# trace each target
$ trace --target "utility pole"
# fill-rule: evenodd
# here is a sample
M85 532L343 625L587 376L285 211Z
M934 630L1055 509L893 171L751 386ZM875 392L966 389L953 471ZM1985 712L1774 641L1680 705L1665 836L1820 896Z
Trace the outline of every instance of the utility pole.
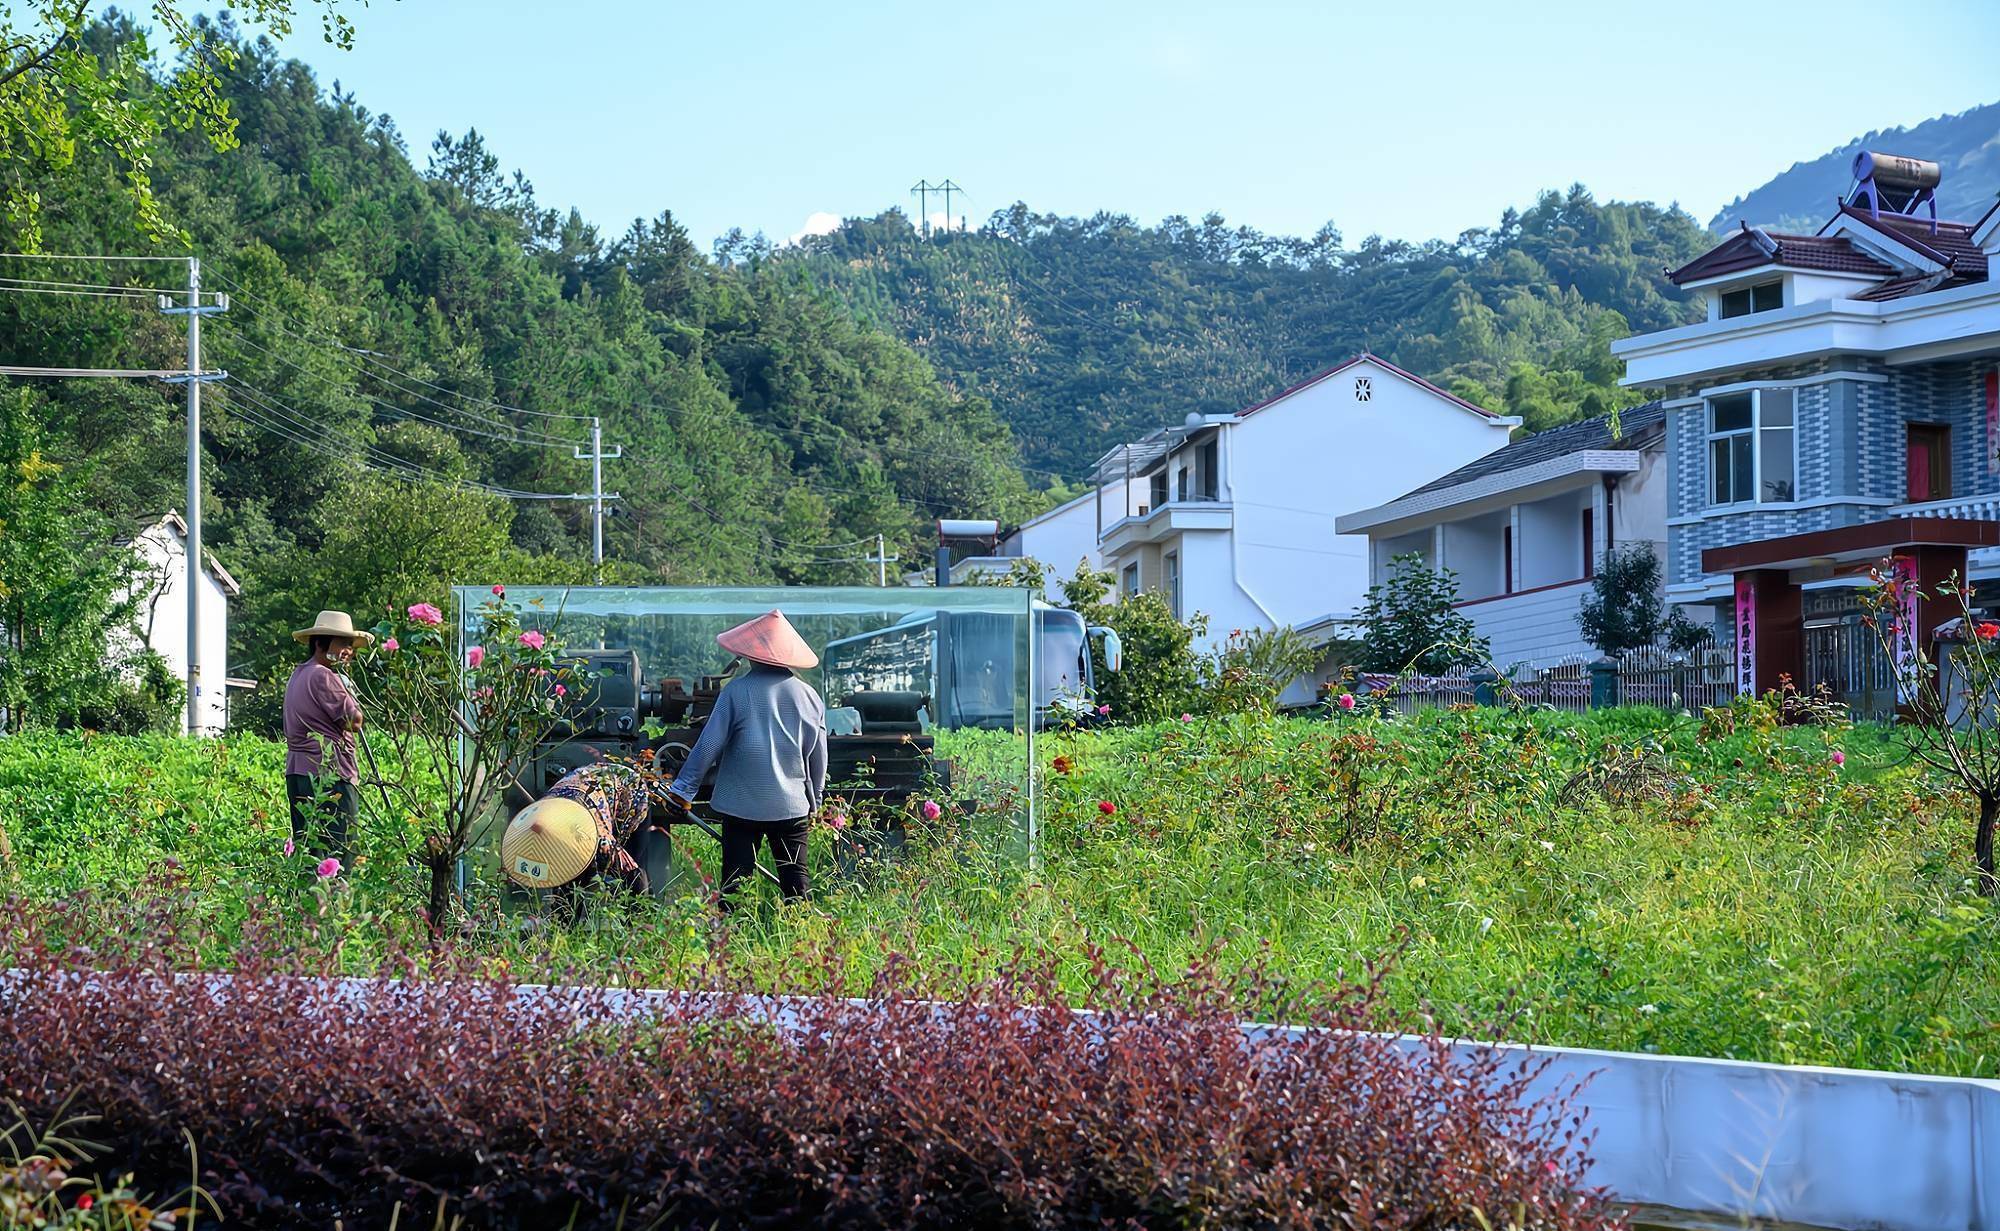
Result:
M187 387L186 539L187 637L186 685L187 691L186 729L190 735L199 733L202 701L203 667L200 644L200 604L203 572L200 413L200 387L208 380L222 379L227 374L203 372L200 355L200 323L202 316L228 311L227 296L219 296L215 304L201 304L199 257L189 257L187 304L176 308L168 297L162 295L160 307L163 314L187 316L187 368L184 374L166 378L169 383L185 383Z
M911 189L911 193L920 197L919 215L920 219L920 231L923 238L928 239L930 234L928 217L927 194L932 191L937 191L942 187L938 185L931 185L925 180L920 179L916 185Z
M901 557L887 554L885 548L885 535L878 533L876 537L876 547L874 555L865 558L867 562L877 563L878 569L878 586L887 587L886 568L887 563L896 561Z
M955 191L963 194L964 190L948 179L937 188L944 193L945 203L945 228L947 232L951 229L950 224L952 216L951 211L951 194Z
M579 448L573 451L578 460L587 459L592 462L593 552L593 579L600 582L603 559L603 538L604 506L606 499L618 499L615 494L607 496L603 489L602 460L622 457L622 446L614 446L611 452L605 453L601 438L601 420L597 417L591 417L591 447L588 455Z

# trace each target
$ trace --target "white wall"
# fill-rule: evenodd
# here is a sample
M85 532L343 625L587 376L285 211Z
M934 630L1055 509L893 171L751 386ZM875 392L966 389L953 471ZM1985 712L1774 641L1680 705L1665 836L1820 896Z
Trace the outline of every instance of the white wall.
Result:
M1183 598L1181 618L1186 621L1198 613L1207 616L1207 634L1195 644L1202 651L1212 650L1225 641L1233 630L1276 626L1274 620L1260 608L1234 583L1236 547L1229 531L1221 530L1188 530L1162 544L1158 554L1163 563L1167 551L1179 551L1181 559ZM1146 572L1143 581L1150 589L1157 581L1164 585L1164 574ZM1303 614L1282 621L1294 624L1312 616Z
M1508 587L1505 572L1506 551L1504 533L1510 522L1509 510L1444 524L1444 558L1446 566L1457 574L1458 596L1462 599L1484 598L1505 593Z
M1101 567L1097 546L1097 511L1089 494L1021 526L1017 534L1019 555L1042 562L1048 573L1051 592L1059 597L1061 590L1055 583L1074 576L1080 561L1088 561L1091 568Z
M176 678L185 679L187 668L187 608L185 540L168 524L162 522L137 537L130 548L140 556L142 577L154 581L137 613L138 630L144 646L161 655ZM227 593L211 571L203 569L199 576L201 612L201 655L203 671L197 713L199 734L219 734L226 726ZM134 650L128 639L117 649Z
M1666 513L1668 478L1664 447L1646 450L1642 456L1640 470L1620 475L1611 502L1614 547L1643 542L1651 544L1664 569L1666 561Z
M1577 623L1577 610L1591 591L1590 584L1581 582L1544 590L1463 604L1457 609L1472 620L1478 633L1489 640L1491 663L1503 671L1518 665L1545 667L1570 659L1598 657L1596 651L1583 641Z
M1368 543L1365 535L1338 535L1333 526L1337 515L1382 504L1508 443L1510 426L1476 414L1408 381L1373 361L1363 361L1242 418L1226 435L1223 460L1233 507L1240 587L1275 623L1296 624L1327 614L1351 614L1359 608L1370 580ZM1368 401L1355 398L1357 377L1369 381Z
M1584 552L1582 536L1582 510L1591 507L1592 491L1586 488L1518 506L1518 528L1516 542L1518 589L1527 589L1581 579L1584 569ZM1447 557L1447 565L1456 566Z

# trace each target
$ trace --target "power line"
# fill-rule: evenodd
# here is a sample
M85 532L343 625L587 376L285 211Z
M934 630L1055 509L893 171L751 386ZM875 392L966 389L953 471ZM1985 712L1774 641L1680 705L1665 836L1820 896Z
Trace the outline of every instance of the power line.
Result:
M185 265L189 257L99 255L95 254L61 254L0 252L0 258L42 260L64 260L118 262L161 262Z

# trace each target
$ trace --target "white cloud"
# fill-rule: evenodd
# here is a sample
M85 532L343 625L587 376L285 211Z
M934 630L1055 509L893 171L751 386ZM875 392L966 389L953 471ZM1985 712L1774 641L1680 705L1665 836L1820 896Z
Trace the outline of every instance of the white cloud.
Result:
M799 231L790 236L789 242L795 245L808 236L819 236L829 234L838 229L843 221L839 215L823 211L816 211L808 215Z

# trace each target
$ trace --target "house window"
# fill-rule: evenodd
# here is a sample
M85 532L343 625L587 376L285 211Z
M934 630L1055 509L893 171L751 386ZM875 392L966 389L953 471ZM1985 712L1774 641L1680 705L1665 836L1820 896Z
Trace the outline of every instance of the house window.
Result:
M1587 580L1594 577L1594 509L1584 508L1581 512L1581 524L1582 578Z
M1121 589L1124 595L1129 597L1137 595L1139 591L1139 565L1135 562L1126 565L1122 571L1121 580Z
M1176 479L1176 500L1185 501L1189 499L1190 473L1188 468L1184 467L1177 470Z
M1722 293L1719 314L1721 320L1774 310L1783 306L1782 281L1773 281Z
M1709 459L1711 504L1789 503L1796 499L1796 468L1793 391L1789 389L1765 389L1713 398L1709 402Z
M1200 446L1199 455L1200 493L1202 499L1213 501L1219 499L1219 444L1218 439L1212 438Z
M1168 477L1164 469L1150 476L1149 490L1150 502L1150 507L1155 510L1168 503L1169 490L1168 485Z
M1513 528L1511 524L1502 527L1502 594L1511 594L1514 590L1514 555Z
M1913 423L1907 426L1907 468L1908 480L1907 499L1913 503L1947 499L1950 495L1950 436L1948 427L1940 424Z
M1167 595L1171 611L1176 619L1182 618L1182 594L1180 565L1178 553L1166 553L1163 558Z

